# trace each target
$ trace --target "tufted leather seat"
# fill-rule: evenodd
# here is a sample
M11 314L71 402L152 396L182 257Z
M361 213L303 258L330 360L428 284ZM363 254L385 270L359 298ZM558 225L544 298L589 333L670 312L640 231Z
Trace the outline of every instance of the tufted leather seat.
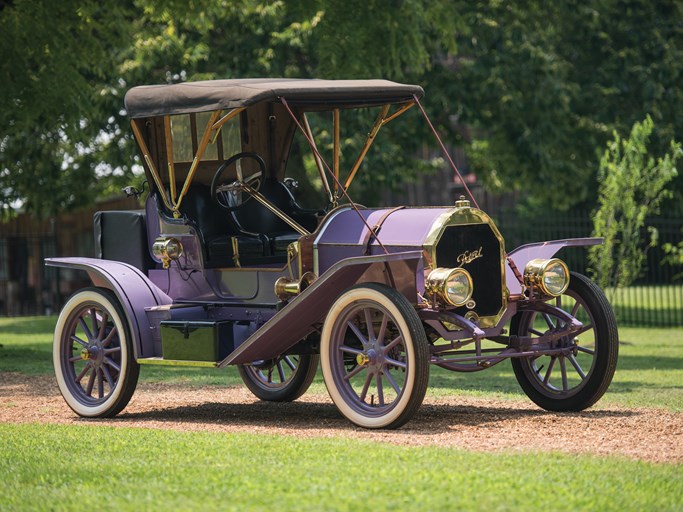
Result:
M269 248L262 238L257 235L241 232L235 228L229 213L212 201L210 194L209 187L199 184L193 184L189 189L181 204L180 211L195 224L203 239L206 258L206 266L210 268L234 266L233 237L237 239L238 250L241 260L262 258L269 254Z
M293 228L260 203L254 199L250 199L239 209L233 212L233 217L236 224L241 231L246 233L251 232L262 234L272 256L286 256L288 245L298 240L300 236ZM305 211L299 207L291 193L285 184L270 177L264 181L260 189L260 193L285 213L309 231L313 231L318 223L314 213Z

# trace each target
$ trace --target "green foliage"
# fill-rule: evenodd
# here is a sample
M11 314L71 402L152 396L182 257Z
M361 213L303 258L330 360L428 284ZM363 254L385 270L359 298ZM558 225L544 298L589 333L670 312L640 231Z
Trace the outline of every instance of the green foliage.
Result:
M99 2L95 0L15 0L0 7L0 80L0 210L20 203L28 210L47 216L108 194L136 177L133 171L137 158L122 107L124 92L134 85L204 79L258 76L337 78L380 77L425 85L424 106L450 145L464 144L473 170L493 190L523 190L527 208L565 210L578 203L595 199L595 173L600 152L613 130L622 133L649 112L658 128L651 140L657 154L663 153L674 134L683 132L683 89L683 4L674 0L646 1L596 0L547 3L537 0L522 3L482 0L477 2L413 0L389 3L377 0L334 2L319 0L266 1L260 0L127 0L123 2ZM394 143L380 137L365 166L366 170L354 184L354 197L371 204L382 187L401 187L403 182L442 163L437 161L422 163L415 157L437 147L431 136L415 118L412 126L397 120ZM347 126L351 154L361 145L368 125L360 123ZM682 179L673 184L682 193Z
M665 243L662 247L666 255L662 263L670 265L674 267L679 267L683 266L683 240L675 244L669 243ZM674 275L673 280L680 280L683 276L683 272L678 274Z
M605 0L554 2L504 2L489 0L469 3L462 14L470 30L458 38L458 55L453 65L442 71L446 76L438 82L451 94L451 111L460 111L460 121L472 128L471 143L467 149L474 169L493 190L522 190L528 205L542 211L549 209L564 210L582 202L595 200L595 173L602 148L614 130L623 133L649 112L657 125L652 144L658 154L663 153L674 134L683 132L683 93L678 85L683 77L683 4L670 0L660 2Z
M125 20L131 15L124 4L113 3L105 5L95 0L65 0L57 2L49 0L18 0L5 5L0 11L0 76L3 86L0 103L0 215L9 213L12 204L21 203L25 209L47 216L65 207L88 204L103 193L108 184L98 182L102 178L116 181L118 176L130 172L130 159L114 173L111 167L121 163L120 159L111 159L108 166L100 166L102 157L117 145L117 132L110 121L120 109L120 100L107 85L116 80L116 70L111 61L127 39Z
M604 244L590 248L590 260L594 274L603 287L626 287L639 277L645 258L646 250L641 239L641 232L648 216L658 213L659 204L669 193L666 188L669 182L677 175L676 162L683 154L680 144L672 140L669 151L662 157L655 158L651 156L649 140L655 126L649 115L642 123L638 122L634 124L628 139L622 139L616 132L600 161L599 182L599 207L594 216L594 234L605 238ZM656 231L650 229L650 246L656 244Z

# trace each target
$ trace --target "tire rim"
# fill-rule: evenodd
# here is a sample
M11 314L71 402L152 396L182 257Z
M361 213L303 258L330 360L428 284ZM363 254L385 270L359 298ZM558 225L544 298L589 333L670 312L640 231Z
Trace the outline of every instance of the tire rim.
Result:
M534 387L545 395L569 397L579 392L589 380L595 366L597 347L597 336L594 318L586 304L576 292L569 290L555 299L555 306L566 311L584 325L581 329L556 341L555 348L567 348L567 355L542 356L521 360L523 370ZM522 316L519 333L534 336L540 336L551 330L565 327L565 323L557 317L544 313L533 312Z
M344 309L336 320L332 328L330 340L330 360L332 375L337 388L348 406L356 412L365 416L378 417L385 415L399 403L405 389L410 362L407 355L404 338L393 316L383 306L371 301L356 301Z
M61 362L64 379L71 394L79 403L91 407L105 403L115 391L121 374L121 340L112 314L100 304L93 302L87 302L72 311L66 321L60 342L61 346Z
M286 355L274 360L268 360L258 364L254 364L244 367L251 378L253 382L264 389L271 390L275 390L280 389L286 386L293 380L300 368L300 355Z

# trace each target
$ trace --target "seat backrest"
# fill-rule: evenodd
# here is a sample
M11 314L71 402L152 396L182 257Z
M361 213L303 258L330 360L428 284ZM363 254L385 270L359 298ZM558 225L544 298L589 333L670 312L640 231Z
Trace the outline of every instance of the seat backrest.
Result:
M191 185L181 203L180 207L180 211L196 224L206 241L220 235L226 235L235 231L231 224L228 212L211 199L210 190L208 186L196 183Z
M269 235L273 235L293 231L292 227L255 199L251 198L242 206L234 212L235 219L247 231ZM292 211L294 203L294 199L284 183L278 181L272 178L268 178L263 182L259 191L266 198L286 214L290 215Z
M134 210L132 211L98 211L94 215L95 254L97 258L119 261L131 264L143 272L154 267L154 262L149 253L146 224L146 215L144 210ZM120 242L126 239L126 243Z

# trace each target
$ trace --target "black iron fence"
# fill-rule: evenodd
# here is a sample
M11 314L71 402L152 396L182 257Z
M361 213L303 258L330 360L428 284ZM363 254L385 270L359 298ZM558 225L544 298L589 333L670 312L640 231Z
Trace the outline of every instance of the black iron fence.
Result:
M31 236L0 234L0 316L43 314L57 311L71 292L83 285L82 276L74 272L44 267L43 258L53 256L93 256L92 229L84 223L82 227L55 234L35 234ZM664 263L665 255L660 246L666 242L677 244L682 238L682 218L659 218L649 221L659 232L659 245L648 250L646 263L642 276L630 288L606 291L617 314L620 326L655 326L664 327L683 326L683 275L683 268ZM534 219L523 219L511 214L500 213L495 216L508 250L526 243L548 240L591 236L592 224L589 214L573 213L562 215L549 215ZM565 260L572 270L588 274L587 250L583 248L566 248L558 255Z
M683 275L683 267L668 264L662 245L668 242L675 245L682 240L683 219L679 218L658 217L648 220L647 225L657 228L658 236L657 246L648 249L646 260L641 277L632 285L623 289L605 290L616 312L620 325L627 326L671 327L683 325ZM574 212L561 215L549 215L533 219L522 219L515 215L498 214L496 220L501 232L505 238L506 248L510 250L522 244L539 241L590 236L593 228L592 221L587 213ZM583 248L568 248L562 250L559 256L566 261L572 270L590 275L587 250Z

